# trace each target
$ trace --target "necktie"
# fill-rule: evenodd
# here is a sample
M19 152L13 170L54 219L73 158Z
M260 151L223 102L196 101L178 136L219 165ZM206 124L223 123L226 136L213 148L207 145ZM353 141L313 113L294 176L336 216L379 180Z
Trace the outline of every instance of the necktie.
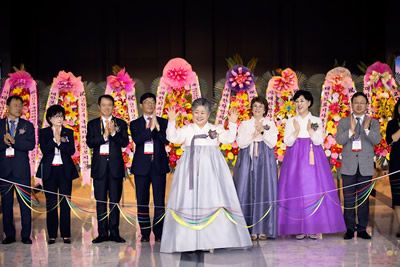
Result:
M148 117L147 119L147 123L146 128L150 128L151 123L152 121L152 117Z
M355 139L359 139L361 132L361 119L360 117L356 117L357 123L356 122L355 135Z
M15 120L10 120L10 135L14 137L15 135L15 128L16 130Z

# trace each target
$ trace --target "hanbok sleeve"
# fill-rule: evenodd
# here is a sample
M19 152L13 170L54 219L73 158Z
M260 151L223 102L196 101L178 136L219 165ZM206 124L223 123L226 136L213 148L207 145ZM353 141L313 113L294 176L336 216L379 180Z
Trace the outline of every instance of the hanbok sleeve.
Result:
M263 139L266 145L271 148L271 149L275 147L277 143L278 134L278 130L274 122L270 121L266 123L269 127L269 129L268 130L264 130Z
M318 123L318 127L316 131L315 130L311 136L310 135L311 141L312 141L314 145L321 145L324 141L324 130L322 124L322 122L320 118L317 118L316 123Z
M176 122L174 121L168 121L168 123L166 131L166 136L168 141L175 144L183 144L185 141L185 128L176 128Z
M222 125L221 125L217 127L218 139L219 142L225 144L233 143L235 140L237 132L237 124L235 123L229 122L229 129L227 130L226 131Z
M255 132L255 128L253 127L249 127L250 125L249 123L243 122L239 125L237 138L236 140L239 147L240 148L242 149L248 147L253 141L253 133Z
M284 143L289 147L293 145L297 138L293 135L295 131L293 124L293 119L291 118L287 120L286 123L284 134Z

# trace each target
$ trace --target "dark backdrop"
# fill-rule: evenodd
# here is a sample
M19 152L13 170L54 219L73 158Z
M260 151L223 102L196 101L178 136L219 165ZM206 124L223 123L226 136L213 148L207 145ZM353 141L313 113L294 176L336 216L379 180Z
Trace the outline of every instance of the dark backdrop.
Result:
M253 56L259 59L255 72L258 76L266 71L289 66L306 74L325 73L334 66L335 59L341 64L346 61L346 65L353 73L360 73L356 65L362 61L369 65L377 60L387 61L400 51L400 36L399 23L400 1L376 1L374 5L363 1L216 1L209 0L199 1L164 1L160 3L150 0L136 1L113 1L108 3L77 1L62 1L46 3L35 1L28 3L15 1L1 5L0 32L1 36L0 57L3 76L11 70L11 66L19 66L22 62L34 77L49 84L59 70L70 71L88 81L101 82L111 73L111 66L115 64L126 67L131 75L142 80L146 87L150 87L152 80L161 75L163 67L171 57L185 57L199 76L207 82L208 87L212 87L216 80L223 78L227 69L225 59L238 52L246 62Z

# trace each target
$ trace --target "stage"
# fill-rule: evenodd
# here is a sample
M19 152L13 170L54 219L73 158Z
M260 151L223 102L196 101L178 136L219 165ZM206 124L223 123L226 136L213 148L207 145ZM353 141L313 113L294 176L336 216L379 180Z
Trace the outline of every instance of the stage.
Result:
M372 235L372 240L355 239L347 241L343 240L342 234L332 235L326 235L317 240L306 239L298 241L293 237L280 238L272 240L253 242L253 248L246 250L216 250L212 253L206 252L165 254L160 252L160 243L155 243L153 237L149 243L141 243L137 241L136 229L121 217L120 229L121 235L128 242L124 244L106 242L95 245L90 242L97 234L95 214L89 214L79 213L81 220L72 214L72 245L64 244L60 237L54 245L47 245L45 214L33 213L33 220L32 245L25 245L20 242L19 233L20 229L19 210L17 205L14 205L17 231L17 242L10 245L0 245L0 266L75 266L170 266L319 266L400 266L400 241L394 237L398 227L390 207L390 192L386 178L376 184L377 193L376 197L370 196L370 226L368 230ZM83 207L93 210L94 202L90 200L90 188L81 186L78 181L74 181L73 201ZM132 184L128 179L124 184L124 195L123 202L127 207L135 205L135 197ZM42 193L36 193L42 204L44 197ZM88 198L88 200L78 198Z

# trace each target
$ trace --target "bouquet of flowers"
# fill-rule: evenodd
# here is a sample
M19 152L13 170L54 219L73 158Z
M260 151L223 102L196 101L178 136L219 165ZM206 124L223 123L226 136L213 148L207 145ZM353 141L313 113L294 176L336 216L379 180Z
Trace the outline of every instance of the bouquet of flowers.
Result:
M387 166L391 146L385 142L387 122L392 119L392 113L396 102L400 96L400 93L398 89L390 67L386 64L379 62L377 62L368 67L367 71L364 77L364 92L367 96L370 104L369 109L369 113L371 117L377 119L380 125L380 131L382 138L380 143L374 148L378 167Z
M329 160L332 167L332 171L335 172L341 167L341 158L342 146L336 143L335 137L337 132L337 127L340 119L346 117L350 114L350 100L353 94L356 92L353 80L352 80L350 71L342 67L337 67L328 72L323 85L321 96L321 106L320 117L327 134L324 141L324 145L325 153Z
M226 118L230 109L235 108L239 112L238 125L242 121L250 119L251 113L250 115L251 106L250 108L251 99L257 96L254 80L254 76L250 68L240 65L235 65L226 73L226 80L222 96L220 101L216 118L216 124L223 124L225 128L228 127L228 121ZM239 149L236 141L232 144L221 144L220 148L226 160L231 167L235 165Z
M157 91L156 110L156 115L168 119L167 111L170 107L174 107L180 113L176 120L176 126L180 128L192 122L192 117L191 102L200 97L201 97L201 93L197 76L188 62L181 58L174 58L169 61L164 68ZM176 167L176 163L183 153L183 148L178 144L171 144L166 147L166 150L169 155L169 163L172 170Z
M281 72L281 76L275 76L270 79L266 92L268 104L270 108L267 115L270 119L274 118L276 125L278 129L278 139L277 144L275 148L275 152L277 159L281 162L283 158L286 148L286 146L283 141L285 125L288 118L293 117L296 113L294 104L291 100L294 94L294 92L298 90L298 81L297 76L295 72L289 68L287 68Z

